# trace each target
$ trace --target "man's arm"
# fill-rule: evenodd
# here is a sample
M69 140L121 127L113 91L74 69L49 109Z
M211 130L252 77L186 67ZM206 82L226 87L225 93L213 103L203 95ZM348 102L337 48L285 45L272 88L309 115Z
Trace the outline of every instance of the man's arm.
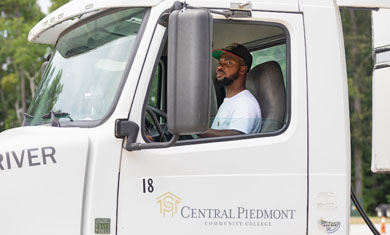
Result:
M236 130L223 130L209 129L206 133L200 134L198 134L198 136L204 138L213 137L217 137L228 136L244 134L244 133L241 132Z

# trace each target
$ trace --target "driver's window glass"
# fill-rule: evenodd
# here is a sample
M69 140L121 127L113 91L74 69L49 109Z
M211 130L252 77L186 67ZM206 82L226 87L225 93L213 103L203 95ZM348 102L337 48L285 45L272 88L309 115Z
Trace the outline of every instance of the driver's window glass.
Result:
M172 136L167 129L166 106L166 76L164 66L165 66L164 59L162 57L157 66L155 74L154 73L149 93L146 106L145 113L144 133L147 140L155 142L164 142L169 141Z
M288 113L289 105L289 82L288 74L289 66L287 58L289 54L287 47L288 40L287 31L278 25L262 24L228 23L219 21L214 23L213 30L213 49L222 49L233 43L237 43L247 48L252 57L251 69L246 76L245 88L253 95L260 107L261 111L261 115L260 119L262 124L260 129L246 134L240 131L236 138L244 135L259 136L264 136L263 133L281 133L288 122L289 117ZM145 124L144 137L149 140L159 142L168 140L173 136L167 130L167 120L162 116L166 114L166 81L167 57L166 50L163 50L162 56L158 59L166 63L160 62L153 77L150 85L145 114ZM214 86L217 75L217 65L219 60L214 57L212 67L212 73L210 80L212 84L211 91L210 129L213 129L213 124L214 120L220 121L216 117L220 108L226 97L225 86ZM180 137L179 141L194 139L203 139L210 136L194 135ZM263 79L263 74L273 74L270 79ZM152 119L153 113L157 117L158 123ZM153 111L151 107L155 108Z
M153 80L152 86L151 90L149 94L148 104L154 107L159 108L160 106L160 104L158 103L160 99L159 94L159 86L158 88L159 82L159 78L161 70L161 65L157 67Z
M283 44L279 45L270 47L260 50L251 52L253 59L252 67L270 61L277 61L280 66L282 70L285 85L286 83L286 68L287 70L286 63L286 44Z

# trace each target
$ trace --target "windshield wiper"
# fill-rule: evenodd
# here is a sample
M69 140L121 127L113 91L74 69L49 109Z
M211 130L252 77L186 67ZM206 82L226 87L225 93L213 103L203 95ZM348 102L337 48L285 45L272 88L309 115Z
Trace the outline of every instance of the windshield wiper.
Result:
M30 125L31 119L35 118L34 117L28 113L25 113L23 114L24 118L22 125L23 126L25 126Z
M56 127L61 127L60 123L57 118L70 118L68 119L72 122L75 121L71 118L69 113L63 112L57 112L51 111L48 113L43 115L42 117L43 119L47 119L50 118L51 120L51 126Z

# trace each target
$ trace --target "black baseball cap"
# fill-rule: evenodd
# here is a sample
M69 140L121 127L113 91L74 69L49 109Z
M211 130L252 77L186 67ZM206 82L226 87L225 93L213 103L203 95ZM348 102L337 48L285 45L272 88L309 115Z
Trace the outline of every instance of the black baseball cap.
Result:
M244 60L245 64L248 68L248 72L251 68L252 62L252 56L246 47L245 47L240 44L236 43L233 43L228 46L224 48L220 49L216 49L212 51L212 56L217 59L221 59L220 58L223 53L228 53L241 58Z

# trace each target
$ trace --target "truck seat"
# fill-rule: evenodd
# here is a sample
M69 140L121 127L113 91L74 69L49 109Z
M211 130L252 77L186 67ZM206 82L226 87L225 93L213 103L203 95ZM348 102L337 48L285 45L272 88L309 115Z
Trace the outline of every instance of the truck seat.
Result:
M282 128L284 124L285 113L286 109L286 93L284 85L283 75L279 64L273 60L256 66L249 72L246 83L247 89L251 91L258 101L260 105L262 113L262 124L261 133L268 132L273 132Z

